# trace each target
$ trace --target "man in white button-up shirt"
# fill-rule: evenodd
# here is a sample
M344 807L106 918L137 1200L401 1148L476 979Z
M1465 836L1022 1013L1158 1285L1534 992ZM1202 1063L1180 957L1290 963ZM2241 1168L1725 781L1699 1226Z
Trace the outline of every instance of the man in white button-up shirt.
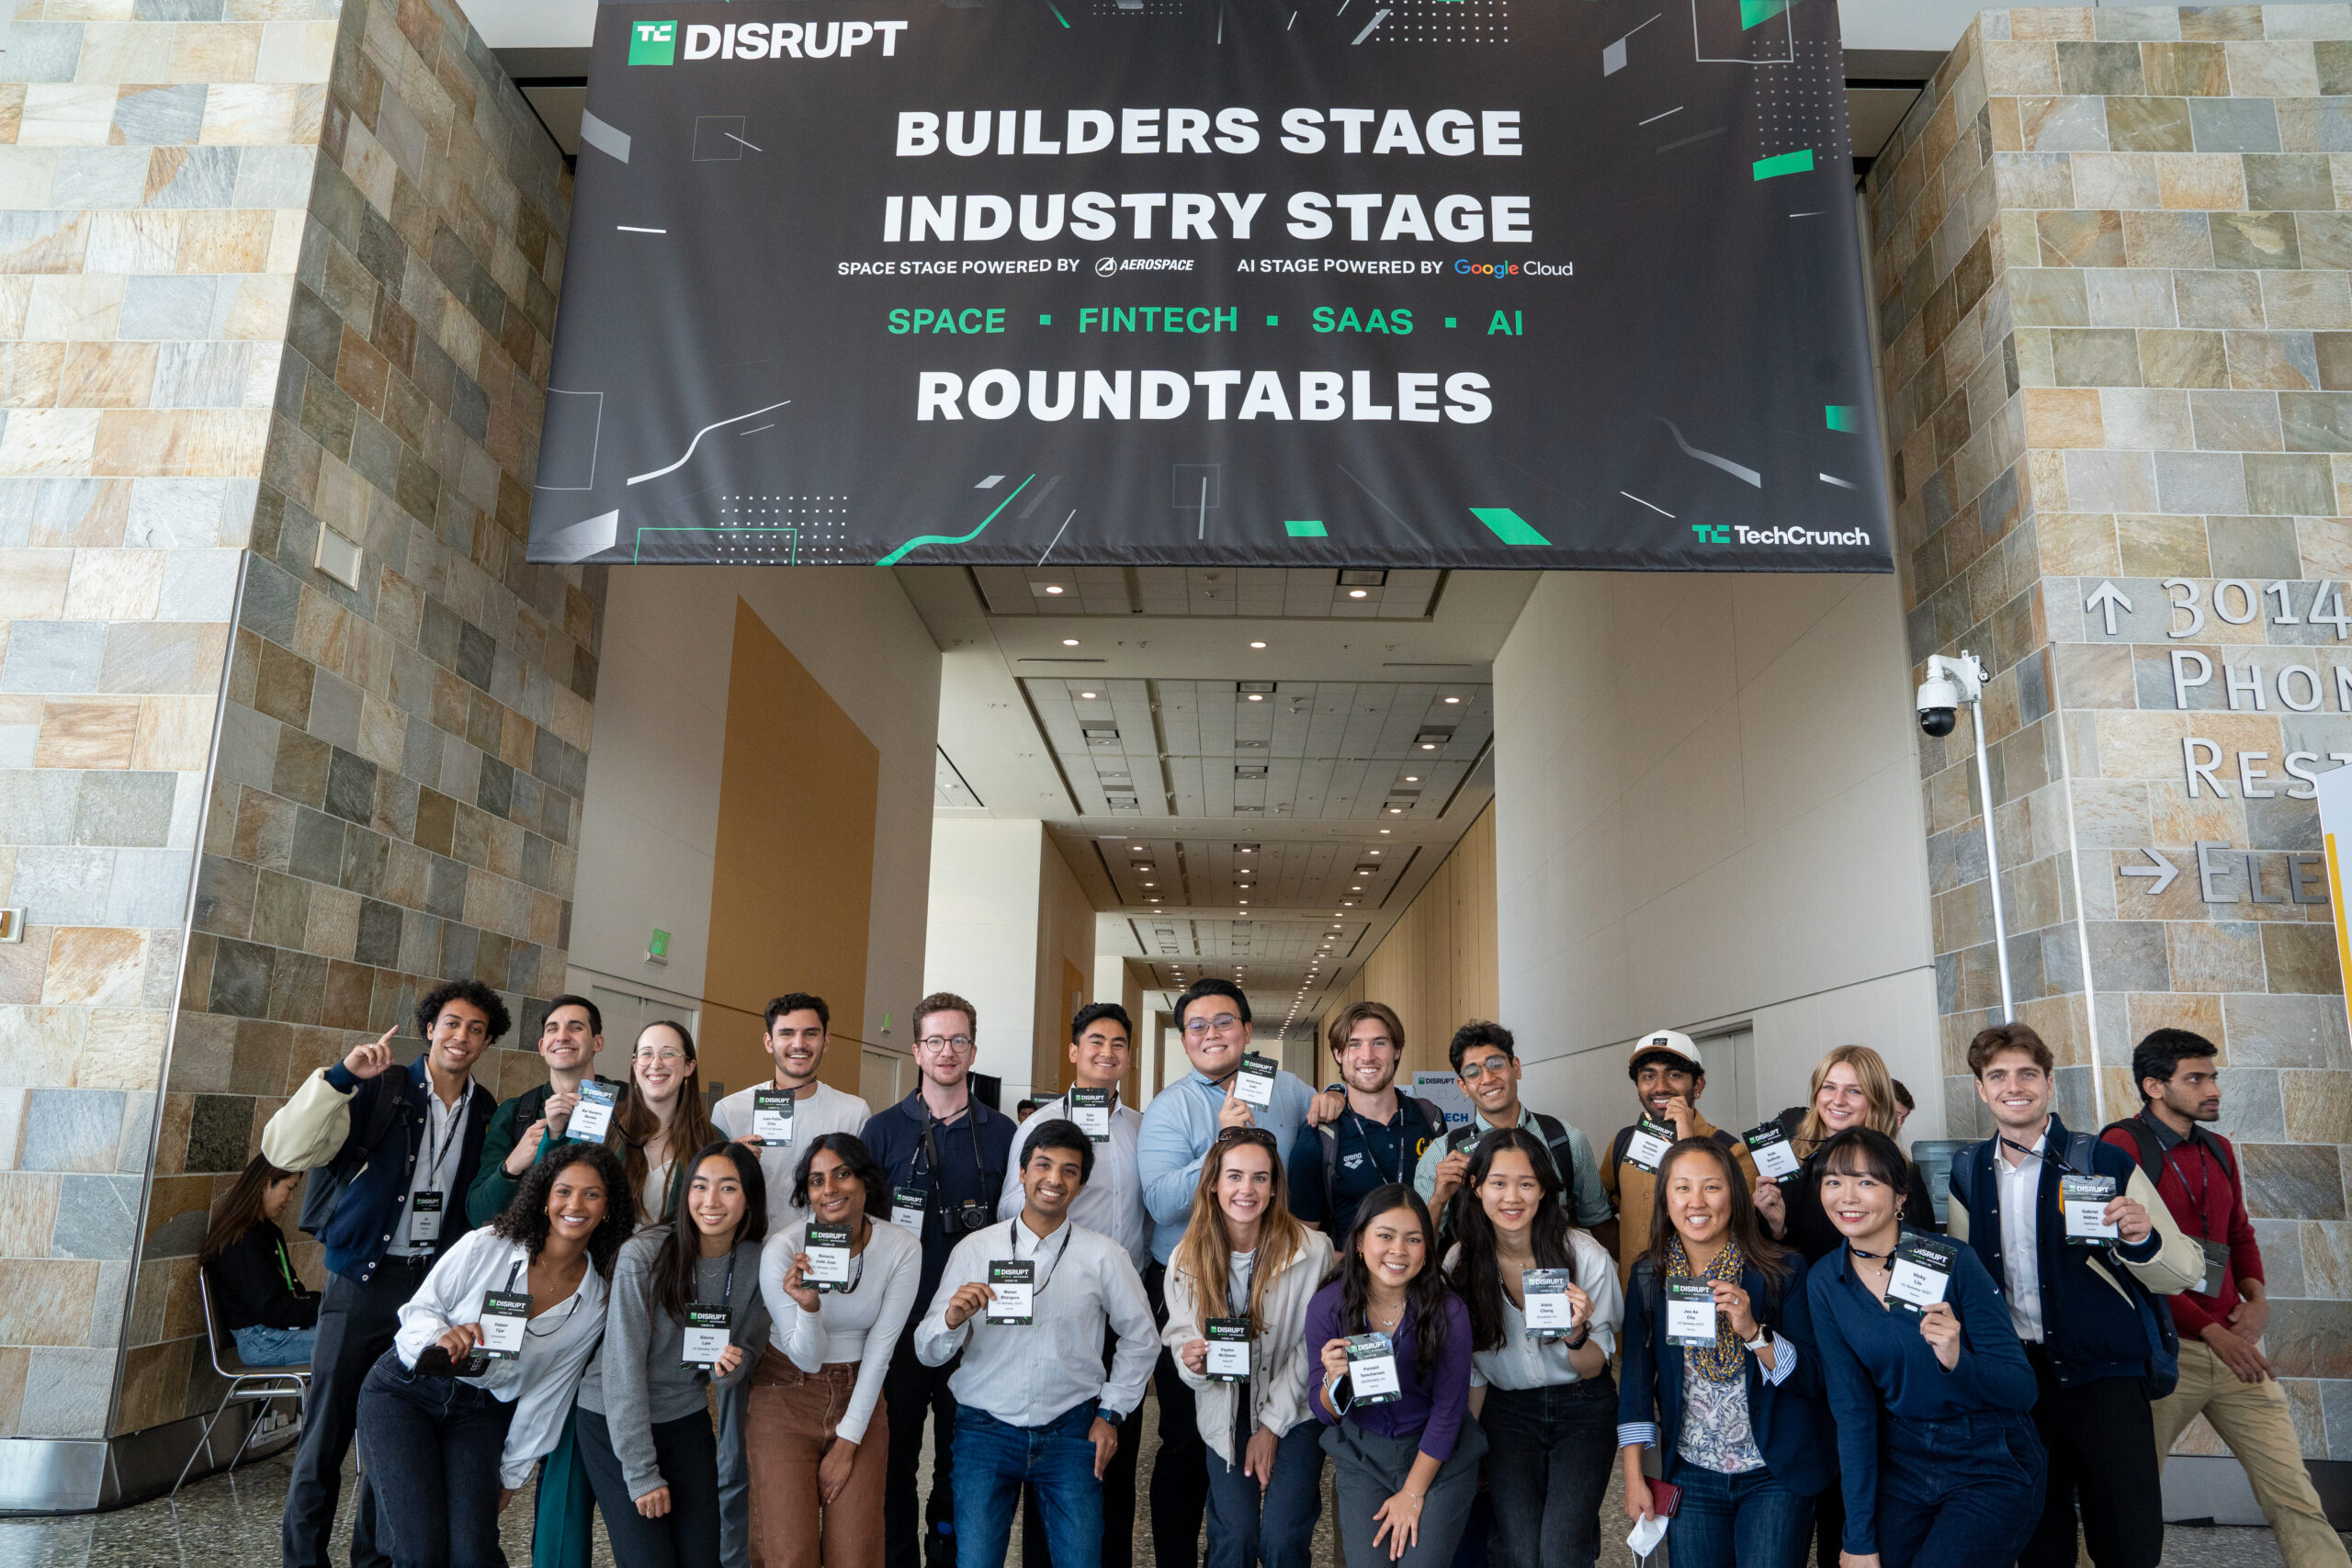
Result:
M1074 1122L1055 1121L1040 1124L1020 1143L1024 1204L1020 1216L967 1236L951 1254L931 1312L915 1334L915 1349L924 1365L942 1366L963 1352L950 1385L957 1402L954 1474L958 1568L1001 1568L1009 1544L1012 1513L1024 1483L1035 1485L1052 1562L1058 1568L1099 1568L1103 1537L1102 1477L1120 1445L1119 1423L1139 1404L1159 1347L1140 1276L1126 1250L1111 1238L1069 1221L1069 1213L1095 1167L1094 1145ZM1001 1321L991 1269L1007 1263L1027 1266L1028 1322ZM1069 1352L1102 1343L1107 1328L1117 1336L1108 1378L1092 1355Z

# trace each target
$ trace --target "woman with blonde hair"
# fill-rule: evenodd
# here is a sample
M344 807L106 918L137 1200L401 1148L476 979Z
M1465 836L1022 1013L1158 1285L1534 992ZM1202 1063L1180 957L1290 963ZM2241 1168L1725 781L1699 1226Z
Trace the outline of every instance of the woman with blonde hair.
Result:
M1307 1568L1320 1502L1322 1459L1318 1427L1306 1404L1311 1368L1304 1329L1309 1303L1335 1269L1332 1244L1321 1232L1306 1227L1288 1209L1284 1171L1272 1134L1253 1128L1228 1128L1204 1158L1188 1227L1174 1249L1167 1273L1165 1343L1175 1358L1180 1377L1194 1391L1197 1427L1210 1453L1206 1568Z
M669 1221L689 1156L721 1139L712 1123L700 1083L695 1044L685 1024L662 1019L641 1030L629 1065L628 1082L614 1115L611 1145L621 1159L640 1224L650 1226Z
M1779 1121L1804 1168L1784 1183L1758 1182L1753 1205L1772 1237L1803 1255L1809 1266L1842 1246L1842 1237L1822 1209L1811 1160L1833 1135L1854 1127L1866 1127L1893 1138L1900 1118L1894 1079L1880 1054L1864 1044L1845 1044L1829 1051L1814 1071L1808 1104L1781 1111ZM1920 1231L1938 1230L1926 1184L1914 1165L1903 1208L1903 1222Z

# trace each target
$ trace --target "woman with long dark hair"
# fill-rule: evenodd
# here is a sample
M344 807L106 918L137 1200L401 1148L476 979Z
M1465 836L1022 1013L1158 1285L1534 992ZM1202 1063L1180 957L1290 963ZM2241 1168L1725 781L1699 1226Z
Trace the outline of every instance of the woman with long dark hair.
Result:
M752 1484L751 1530L753 1559L764 1568L880 1568L884 1553L882 1504L889 1453L888 1428L880 1400L883 1382L920 1286L921 1241L888 1220L888 1179L862 1138L836 1131L810 1139L796 1171L791 1201L809 1217L770 1236L762 1252L758 1279L770 1318L769 1341L753 1375L745 1426Z
M231 1333L243 1365L254 1368L308 1365L311 1356L321 1298L303 1286L292 1269L283 1231L277 1223L300 1179L300 1172L282 1170L256 1154L219 1205L198 1256L209 1280L215 1313L221 1327Z
M1322 1447L1332 1459L1340 1530L1348 1568L1376 1568L1383 1562L1408 1562L1416 1568L1440 1568L1451 1562L1466 1522L1487 1440L1467 1409L1472 1355L1468 1315L1462 1301L1447 1289L1433 1258L1434 1231L1427 1208L1412 1188L1392 1183L1365 1195L1344 1248L1340 1277L1317 1293L1307 1310L1304 1342L1319 1365L1308 1399L1324 1428Z
M491 1225L468 1232L449 1247L401 1313L395 1343L368 1372L358 1401L357 1431L362 1461L374 1483L381 1531L397 1568L498 1568L504 1561L498 1538L497 1516L555 1441L582 1375L604 1332L607 1287L616 1254L632 1229L633 1209L618 1160L600 1145L579 1145L533 1166L509 1206Z
M1608 1369L1623 1308L1613 1261L1591 1235L1570 1224L1558 1176L1540 1137L1521 1127L1490 1131L1476 1145L1453 1208L1447 1280L1466 1308L1474 1364L1469 1406L1487 1437L1486 1472L1492 1507L1491 1556L1498 1568L1591 1568L1600 1550L1599 1510L1609 1479L1617 1397ZM1528 1322L1527 1287L1536 1269L1566 1273L1534 1280L1545 1295L1565 1296L1573 1324L1538 1330Z
M1842 1236L1842 1246L1812 1270L1806 1287L1838 1447L1845 1510L1840 1559L1852 1568L2001 1568L2014 1562L2040 1518L2047 1460L2030 1414L2038 1393L2036 1376L2015 1334L2008 1309L1973 1247L1947 1243L1933 1271L1922 1268L1916 1237L1900 1217L1910 1168L1893 1139L1871 1128L1853 1128L1832 1136L1815 1157L1821 1206Z
M1813 1498L1835 1481L1803 1258L1763 1235L1740 1163L1718 1143L1704 1137L1678 1141L1660 1161L1645 1251L1635 1262L1629 1287L1619 1418L1627 1517L1639 1521L1657 1513L1657 1499L1642 1468L1645 1449L1659 1450L1659 1480L1680 1487L1681 1501L1669 1532L1676 1568L1801 1568L1811 1537ZM1671 1332L1668 1303L1676 1292L1712 1326L1712 1338Z
M628 1082L615 1111L611 1145L618 1153L641 1225L660 1224L669 1220L688 1166L684 1157L721 1139L711 1122L699 1080L697 1051L690 1030L677 1021L662 1020L649 1024L640 1032L629 1066Z
M635 1568L718 1568L721 1539L718 1456L708 1404L709 1389L731 1387L747 1378L768 1329L759 1286L760 1250L767 1229L764 1185L757 1155L750 1149L719 1140L694 1156L673 1221L642 1230L623 1246L616 1259L605 1338L579 1387L578 1447L617 1561Z
M1308 1416L1305 1399L1314 1366L1305 1337L1307 1304L1335 1267L1330 1241L1293 1216L1286 1202L1286 1173L1272 1134L1257 1128L1231 1128L1221 1134L1204 1159L1187 1228L1172 1254L1166 1278L1167 1318L1163 1337L1184 1383L1194 1391L1196 1427L1210 1451L1205 1568L1307 1568L1320 1501L1319 1426ZM1246 1375L1238 1382L1210 1362L1210 1321L1244 1325Z

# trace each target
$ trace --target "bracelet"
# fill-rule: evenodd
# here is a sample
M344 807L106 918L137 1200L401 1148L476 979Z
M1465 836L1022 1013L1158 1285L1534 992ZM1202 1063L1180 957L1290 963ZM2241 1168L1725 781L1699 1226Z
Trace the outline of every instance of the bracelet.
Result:
M1401 1495L1412 1498L1418 1506L1424 1501L1426 1493L1416 1493L1408 1489L1401 1489Z

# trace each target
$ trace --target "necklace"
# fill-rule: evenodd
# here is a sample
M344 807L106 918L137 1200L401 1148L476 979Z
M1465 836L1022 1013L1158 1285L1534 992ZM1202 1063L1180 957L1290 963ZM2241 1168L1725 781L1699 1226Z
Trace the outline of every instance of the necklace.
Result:
M1384 1315L1367 1301L1366 1309L1367 1320L1376 1328L1384 1332L1393 1331L1400 1321L1404 1308L1402 1304L1393 1313Z

